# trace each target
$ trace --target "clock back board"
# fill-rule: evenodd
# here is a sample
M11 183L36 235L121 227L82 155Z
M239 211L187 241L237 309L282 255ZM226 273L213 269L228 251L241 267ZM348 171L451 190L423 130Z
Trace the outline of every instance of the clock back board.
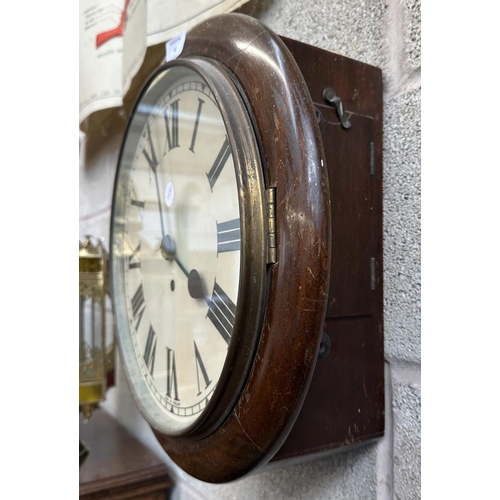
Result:
M382 77L380 69L300 42L281 37L295 59L305 79L318 113L330 184L332 229L332 262L328 302L324 332L330 342L330 350L326 357L318 361L304 405L288 437L272 461L291 460L306 456L313 457L382 436L384 432L384 371L382 245ZM341 99L351 126L347 129L342 126L337 109L323 99L323 90L331 86Z

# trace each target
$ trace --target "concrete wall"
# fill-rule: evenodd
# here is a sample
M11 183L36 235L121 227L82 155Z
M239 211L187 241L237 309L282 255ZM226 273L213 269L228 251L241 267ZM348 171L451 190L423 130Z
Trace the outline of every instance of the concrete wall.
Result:
M420 194L420 0L319 0L313 3L296 0L251 0L239 11L258 18L277 33L383 68L384 81L384 247L386 387L387 403L386 436L378 442L354 451L269 472L260 473L228 485L208 485L190 478L176 467L165 455L137 410L119 368L117 386L109 392L105 407L170 464L177 481L174 500L206 499L211 500L310 499L420 499L420 417L421 395L420 372ZM82 141L80 176L80 236L87 233L108 238L111 195L119 136Z

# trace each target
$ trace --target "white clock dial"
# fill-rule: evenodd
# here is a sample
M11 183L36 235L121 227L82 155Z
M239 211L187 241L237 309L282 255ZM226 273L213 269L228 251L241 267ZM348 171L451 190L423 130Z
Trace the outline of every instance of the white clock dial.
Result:
M118 181L121 185L114 203L114 253L122 256L117 272L123 284L123 297L115 306L127 323L128 335L122 335L122 351L136 399L151 420L164 430L178 432L190 426L205 409L216 387L225 363L234 323L239 291L241 239L238 185L226 128L215 98L206 82L194 70L175 66L156 77L137 107L124 145Z

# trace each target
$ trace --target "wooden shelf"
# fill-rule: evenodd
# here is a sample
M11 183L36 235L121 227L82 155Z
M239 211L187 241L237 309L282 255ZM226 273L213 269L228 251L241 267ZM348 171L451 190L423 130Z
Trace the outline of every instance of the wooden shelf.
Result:
M170 498L172 482L168 469L161 459L139 441L109 414L101 409L97 409L88 423L84 425L82 415L80 415L80 437L91 450L80 466L79 492L81 500L96 500L100 499L115 500L165 500Z

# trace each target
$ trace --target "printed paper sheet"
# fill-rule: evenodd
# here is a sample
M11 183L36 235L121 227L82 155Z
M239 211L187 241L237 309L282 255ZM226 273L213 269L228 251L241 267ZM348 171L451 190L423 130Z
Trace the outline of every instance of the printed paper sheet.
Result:
M94 112L123 105L123 97L128 90L132 79L143 63L147 47L165 42L183 31L187 31L203 20L212 16L237 9L249 0L80 0L80 45L79 49L80 65L80 101L79 116L80 124Z

